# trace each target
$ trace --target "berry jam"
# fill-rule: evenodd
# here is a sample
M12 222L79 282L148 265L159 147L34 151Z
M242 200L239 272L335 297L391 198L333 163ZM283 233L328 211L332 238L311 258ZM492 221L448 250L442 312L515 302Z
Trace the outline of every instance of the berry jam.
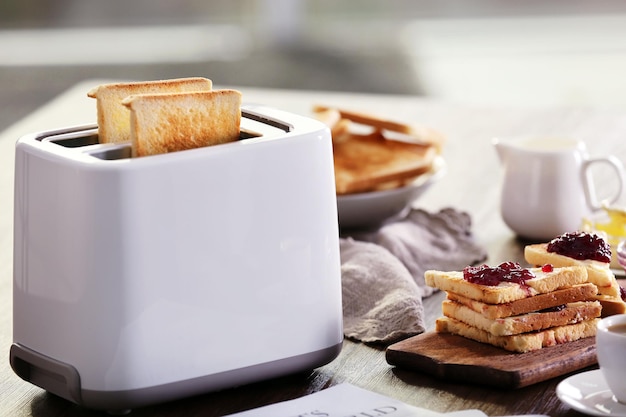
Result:
M547 251L552 252L578 260L593 260L606 263L611 262L611 250L609 245L605 240L594 234L583 232L577 232L575 233L566 233L550 241L547 246Z
M468 266L463 271L463 278L469 282L482 285L496 286L503 282L510 282L517 283L524 286L526 280L536 277L529 269L520 267L520 264L513 262L506 262L494 267L490 267L486 265L476 266Z
M544 264L541 268L542 272L547 273L549 273L553 271L553 265L549 264Z
M566 305L565 304L545 309L539 311L540 313L555 312L561 311L565 309L566 307Z
M620 295L622 300L626 302L626 289L624 287L620 286Z

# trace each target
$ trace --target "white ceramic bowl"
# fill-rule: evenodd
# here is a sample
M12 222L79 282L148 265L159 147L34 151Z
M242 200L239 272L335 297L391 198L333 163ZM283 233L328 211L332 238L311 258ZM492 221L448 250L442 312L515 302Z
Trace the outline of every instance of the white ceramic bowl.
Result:
M343 229L348 228L363 228L376 226L389 219L401 216L407 212L413 202L445 174L446 166L443 157L439 157L434 161L433 168L430 172L419 177L412 183L403 187L381 191L342 195L337 196L339 226Z

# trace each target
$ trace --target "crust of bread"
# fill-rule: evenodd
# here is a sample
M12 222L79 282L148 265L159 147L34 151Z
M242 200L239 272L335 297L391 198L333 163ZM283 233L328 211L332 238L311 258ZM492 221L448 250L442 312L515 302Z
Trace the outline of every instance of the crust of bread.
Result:
M550 272L544 272L539 268L528 268L536 277L525 281L528 288L513 282L502 282L496 286L491 286L472 283L463 279L463 271L442 272L444 271L429 270L424 273L426 285L448 292L452 292L468 298L490 304L502 304L549 292L587 282L587 270L581 266L571 266L569 267L555 268Z
M316 118L328 126L331 131L331 136L333 143L339 143L350 138L350 132L351 122L346 119L342 119L339 111L331 108L322 112L316 113Z
M373 127L379 130L386 130L406 135L424 144L431 144L440 150L445 140L439 132L424 126L402 123L385 118L363 112L354 111L343 109L337 109L332 107L320 105L313 106L313 113L324 113L333 110L337 111L341 119L348 120L352 122Z
M602 307L598 301L582 301L565 304L563 308L557 310L541 311L532 312L510 317L495 319L490 319L462 304L448 300L443 300L442 309L444 315L485 331L495 336L507 336L542 330L557 326L562 326L577 323L585 320L600 317Z
M595 298L602 304L602 317L606 317L617 314L626 314L626 303L620 298L599 295Z
M145 94L186 92L197 91L210 91L212 87L212 80L200 77L185 78L153 81L103 84L94 88L86 95L96 99L99 143L117 143L130 141L130 114L128 108L122 104L122 100L130 95Z
M385 129L406 134L410 134L411 130L411 126L405 123L401 123L384 118L368 113L336 108L328 106L316 105L313 108L313 112L318 113L322 113L331 110L337 111L342 119L346 119L358 123L375 127L381 129Z
M589 283L585 283L543 294L541 294L502 304L489 304L471 299L451 292L447 292L447 299L462 304L485 317L491 320L519 315L560 306L564 304L582 301L590 301L594 300L597 293L597 287L593 284Z
M593 260L578 260L570 257L547 251L547 243L539 243L525 246L524 253L525 260L530 264L539 266L549 264L557 267L582 265L588 269L588 280L598 286L599 294L617 296L619 293L619 287L614 294L615 289L613 285L616 279L610 269L610 263L606 263ZM608 293L602 291L608 291Z
M238 140L240 132L241 110L241 93L235 90L215 90L202 92L151 94L143 94L127 97L122 103L131 109L131 136L133 156L143 156L159 154L219 144Z
M440 333L446 333L455 334L479 342L493 345L515 353L524 353L555 345L595 336L598 318L587 320L574 324L555 327L541 331L507 336L495 336L490 333L459 321L448 317L441 317L436 320L436 326L435 330Z
M349 194L379 190L385 184L397 181L405 182L431 170L437 151L433 146L385 139L378 131L368 135L344 135L342 141L333 141L333 147L336 187L337 194Z

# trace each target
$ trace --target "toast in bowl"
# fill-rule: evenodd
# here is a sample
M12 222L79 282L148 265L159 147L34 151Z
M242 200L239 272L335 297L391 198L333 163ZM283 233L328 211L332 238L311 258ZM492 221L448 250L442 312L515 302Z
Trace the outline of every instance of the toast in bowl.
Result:
M432 171L435 158L440 154L444 139L440 133L428 127L401 123L365 113L324 106L315 106L313 111L317 119L328 125L332 135L336 188L337 195L363 193L397 188L407 185L419 177Z
M434 160L437 155L436 149L429 145L402 142L385 139L380 133L376 132L366 136L351 135L338 142L333 142L333 146L336 186L337 194L349 194L383 190L402 186L407 184L420 175L430 171Z

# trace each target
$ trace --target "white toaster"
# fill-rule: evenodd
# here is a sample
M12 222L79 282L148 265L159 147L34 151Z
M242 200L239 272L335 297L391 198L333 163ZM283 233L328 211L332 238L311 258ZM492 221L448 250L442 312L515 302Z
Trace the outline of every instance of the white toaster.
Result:
M96 125L28 135L16 144L13 315L13 343L10 350L10 364L19 377L86 408L120 411L316 368L333 360L341 350L343 339L338 225L330 132L325 125L308 118L258 105L243 105L240 141L215 146L141 158L130 158L130 144L99 144Z

